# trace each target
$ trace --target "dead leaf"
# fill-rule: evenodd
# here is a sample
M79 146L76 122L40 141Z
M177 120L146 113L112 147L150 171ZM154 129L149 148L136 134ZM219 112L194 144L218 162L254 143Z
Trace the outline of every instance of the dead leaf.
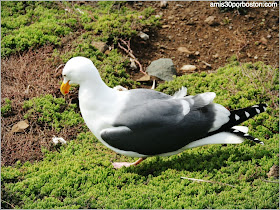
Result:
M14 133L22 132L27 128L29 127L28 121L26 119L25 121L21 121L16 124L13 126L11 131Z
M267 175L269 178L272 177L278 178L279 176L279 166L277 165L273 165L270 169L270 170L267 174Z
M180 47L176 49L178 50L178 51L183 53L192 54L193 54L193 52L189 50L185 47Z
M139 82L143 82L150 81L150 75L147 74L143 76L140 78L136 80Z

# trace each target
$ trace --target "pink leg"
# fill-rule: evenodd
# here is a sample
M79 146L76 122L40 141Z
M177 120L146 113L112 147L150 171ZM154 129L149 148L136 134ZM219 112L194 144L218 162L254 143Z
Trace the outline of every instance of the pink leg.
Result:
M144 159L147 159L145 158L139 158L138 160L132 163L124 162L114 162L113 165L115 169L118 169L124 166L126 167L135 166L142 162Z

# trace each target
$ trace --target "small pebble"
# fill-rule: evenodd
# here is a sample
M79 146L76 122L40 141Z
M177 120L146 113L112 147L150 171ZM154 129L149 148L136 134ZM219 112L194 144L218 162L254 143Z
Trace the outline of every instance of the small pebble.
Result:
M185 47L180 47L176 49L180 52L191 54L191 51L189 50Z
M144 40L148 40L149 39L149 35L145 34L144 32L140 32L139 34L140 38Z
M267 45L267 41L268 42L266 38L262 37L260 40L261 43L265 45Z
M160 2L160 7L162 8L166 8L168 3L166 2L168 1L163 1L165 0L161 1Z
M195 71L196 70L196 66L192 65L185 65L179 70L184 71Z
M214 56L213 54L213 58L217 59L219 56L219 54L217 52Z
M162 25L162 27L163 29L168 28L170 28L170 25Z
M176 7L185 7L181 4L176 4Z
M203 21L206 23L211 26L219 25L220 24L216 21L216 17L214 16L210 16L208 17Z

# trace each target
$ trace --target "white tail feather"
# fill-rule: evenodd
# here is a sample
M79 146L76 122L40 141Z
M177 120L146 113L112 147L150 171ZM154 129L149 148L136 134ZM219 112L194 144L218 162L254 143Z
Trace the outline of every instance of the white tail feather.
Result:
M187 88L183 86L182 86L180 90L175 93L172 97L172 99L176 99L183 98L187 95Z
M190 148L206 145L211 144L238 144L243 142L244 140L244 139L238 136L231 133L226 132L222 132L211 136L206 137L202 139L192 142L184 147L185 149Z
M238 136L231 133L226 132L223 132L210 136L204 138L190 143L184 147L176 151L162 154L159 156L169 156L177 154L187 149L201 146L211 144L239 144L243 142L244 140L243 138Z

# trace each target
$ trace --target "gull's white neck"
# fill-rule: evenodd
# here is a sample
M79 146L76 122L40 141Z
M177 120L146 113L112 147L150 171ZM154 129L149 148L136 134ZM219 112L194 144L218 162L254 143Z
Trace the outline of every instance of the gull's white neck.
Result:
M96 108L103 108L99 106L105 106L104 108L107 106L105 105L114 101L116 97L116 91L106 85L102 80L98 74L98 77L90 78L80 84L79 93L79 97L80 105L82 104L86 106L87 107L80 107L81 109L84 108L89 108L94 110Z
M90 80L90 79L86 82L80 84L79 95L79 100L80 110L84 120L88 127L95 136L101 141L105 144L100 135L100 132L104 129L111 127L112 123L113 125L114 118L115 120L122 109L124 104L125 92L127 91L118 91L108 87L102 80L100 77L98 79L94 78L94 80Z
M102 130L109 128L114 124L114 120L118 117L122 110L125 105L127 93L129 91L118 91L114 89L110 88L104 83L99 76L97 80L96 77L92 80L89 80L81 84L80 83L79 96L79 100L80 110L84 120L87 126L95 136L100 141L105 145L110 148L117 152L114 148L109 145L101 138L101 134Z

